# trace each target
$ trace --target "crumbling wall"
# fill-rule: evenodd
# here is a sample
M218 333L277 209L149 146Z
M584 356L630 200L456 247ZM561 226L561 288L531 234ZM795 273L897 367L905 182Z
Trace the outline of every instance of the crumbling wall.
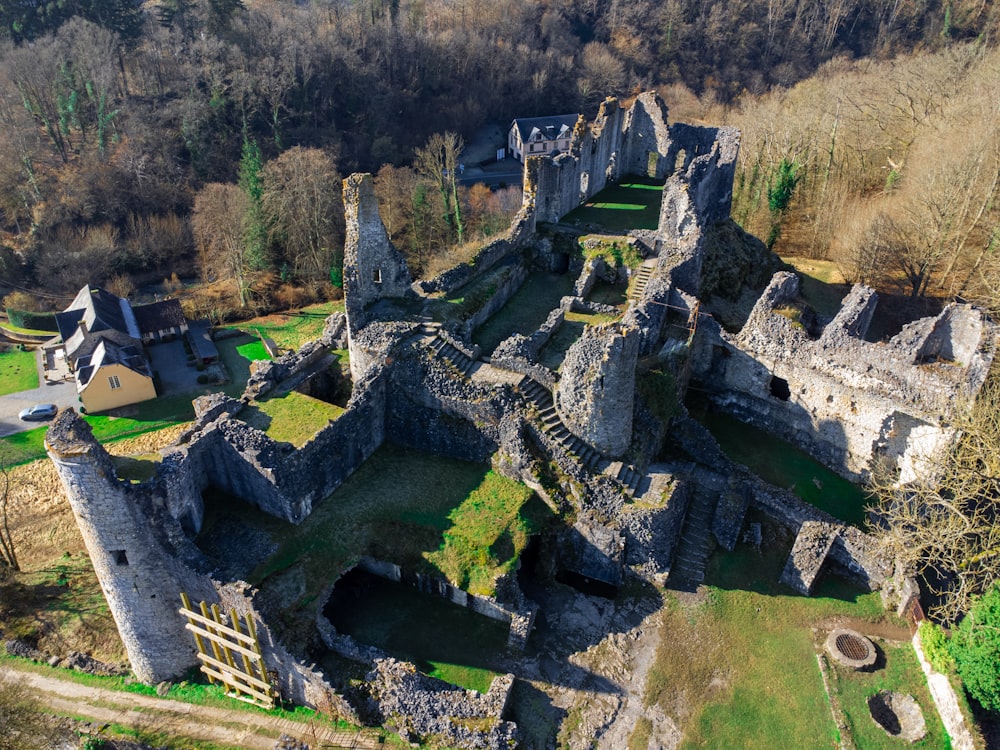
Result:
M667 108L656 92L645 92L639 96L628 111L624 123L625 141L622 162L622 174L644 176L661 181L674 169L667 156L670 149L671 139Z
M971 306L951 306L939 316L912 324L888 344L867 342L855 336L867 327L876 303L875 293L860 287L852 291L836 318L816 341L794 318L793 304L799 291L796 276L783 271L775 275L738 335L727 334L713 320L704 319L699 327L700 346L711 348L711 356L700 355L695 361L696 375L717 406L797 445L834 470L854 480L865 480L875 456L885 456L901 467L915 465L929 453L947 447L953 433L947 422L959 398L974 395L982 385L995 349L996 328ZM968 361L962 363L936 361L922 364L927 347L963 352ZM949 340L944 333L951 331L954 320L959 335Z
M581 337L568 350L561 369L561 377L555 392L555 406L562 420L575 435L609 457L619 457L625 452L631 440L635 385L635 367L637 362L640 342L639 330L614 324L601 326L588 326Z
M391 243L380 216L371 174L353 174L344 180L343 189L346 223L344 258L344 290L348 327L352 334L362 328L368 320L367 313L369 307L381 299L407 296L410 292L411 279L404 257Z

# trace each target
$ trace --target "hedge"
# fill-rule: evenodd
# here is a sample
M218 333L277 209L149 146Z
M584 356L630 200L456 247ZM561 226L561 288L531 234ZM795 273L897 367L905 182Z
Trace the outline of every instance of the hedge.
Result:
M7 314L11 324L19 328L44 331L59 332L54 313L41 313L18 310L11 308L7 308Z

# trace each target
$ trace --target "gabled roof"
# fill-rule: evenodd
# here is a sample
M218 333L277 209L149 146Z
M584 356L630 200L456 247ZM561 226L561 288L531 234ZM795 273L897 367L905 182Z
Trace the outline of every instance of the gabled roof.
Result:
M521 143L527 143L536 131L548 140L554 140L561 137L566 137L562 134L566 131L571 133L581 115L574 113L561 115L531 118L520 118L513 120L511 128L517 128Z
M67 355L75 359L79 349L87 335L104 331L116 331L136 340L140 338L139 327L128 301L97 287L86 285L80 290L72 303L62 312L56 314L56 321L59 332L66 346ZM85 326L87 334L82 333L81 320Z
M184 326L186 320L179 301L175 299L169 299L158 302L136 306L132 308L139 330L143 334Z
M148 364L139 347L131 344L122 346L100 335L91 355L78 359L76 377L79 390L83 390L89 383L100 368L118 363L146 377L151 377Z

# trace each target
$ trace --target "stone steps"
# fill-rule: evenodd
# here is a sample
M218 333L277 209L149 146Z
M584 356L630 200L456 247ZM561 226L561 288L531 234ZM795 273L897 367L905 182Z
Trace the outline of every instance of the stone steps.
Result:
M669 576L672 584L696 586L704 580L705 572L712 547L711 540L711 528L717 497L709 491L701 489L695 491L689 505Z
M655 260L652 261L648 260L642 263L637 273L628 295L630 300L636 300L641 299L646 287L655 267Z
M580 462L587 470L593 470L604 460L600 453L574 435L562 421L555 408L551 392L545 386L526 376L519 383L517 388L524 398L537 408L542 430L557 442Z
M422 325L421 330L427 332L429 336L432 327L434 337L427 345L428 350L435 356L448 364L457 370L463 378L467 377L477 362L451 344L439 335L435 324L426 324Z

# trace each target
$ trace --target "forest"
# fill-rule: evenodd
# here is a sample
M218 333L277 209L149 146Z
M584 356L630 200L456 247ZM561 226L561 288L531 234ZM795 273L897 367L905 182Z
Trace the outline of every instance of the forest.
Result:
M55 0L37 3L0 3L4 39L0 44L0 284L15 292L14 306L58 307L84 282L102 284L122 294L161 279L200 278L201 292L186 299L190 316L220 318L289 306L338 293L342 245L341 176L360 170L374 172L390 232L420 273L430 273L460 245L500 230L520 201L516 191L453 190L462 221L440 181L440 169L480 127L519 117L578 111L592 118L604 96L628 97L655 87L671 109L671 119L736 124L743 134L734 216L781 254L833 259L850 279L891 287L913 296L964 297L994 304L1000 277L996 200L999 159L1000 60L994 46L1000 15L996 4L970 0L371 0L268 1L246 0Z

